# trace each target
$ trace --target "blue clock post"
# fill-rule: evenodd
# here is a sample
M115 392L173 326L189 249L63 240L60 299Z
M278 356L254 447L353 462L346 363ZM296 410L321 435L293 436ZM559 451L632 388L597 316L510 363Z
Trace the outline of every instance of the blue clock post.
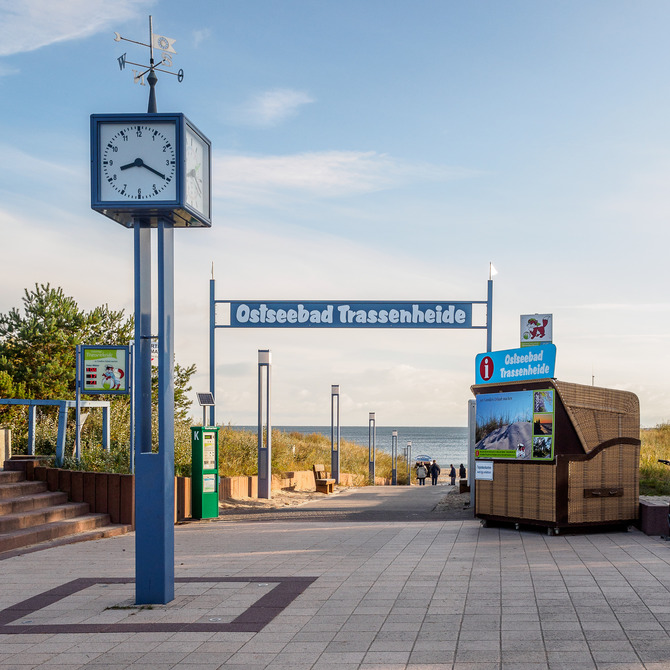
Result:
M135 391L135 440L136 604L165 604L174 598L174 227L211 227L211 143L182 113L157 114L155 89L157 71L175 75L164 67L171 67L174 40L154 34L150 17L149 44L124 39L116 32L116 41L124 40L150 48L149 66L128 62L125 54L118 60L122 70L128 63L146 69L142 72L134 71L134 80L143 84L145 75L150 87L148 112L144 114L95 114L91 116L91 207L134 232ZM151 242L152 228L157 230L158 333L151 333L152 313L151 286L152 264ZM152 435L151 366L151 341L158 341L158 435ZM161 51L161 60L156 64L153 49ZM184 73L180 70L176 75L181 82Z

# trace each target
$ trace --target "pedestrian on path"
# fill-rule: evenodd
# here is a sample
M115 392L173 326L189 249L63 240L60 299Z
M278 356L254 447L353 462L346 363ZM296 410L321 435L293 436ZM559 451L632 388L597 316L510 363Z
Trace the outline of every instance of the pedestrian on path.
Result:
M466 469L462 463L461 462L459 469L459 479L465 479L467 475L466 473Z
M426 468L423 463L420 463L419 467L417 469L417 478L419 482L419 485L425 485L425 480L427 475L427 471Z
M454 486L455 484L456 475L456 471L453 464L450 465L450 470L449 474L451 481L451 485Z
M437 464L435 459L430 466L430 470L431 480L432 485L437 485L438 477L441 471L438 464Z

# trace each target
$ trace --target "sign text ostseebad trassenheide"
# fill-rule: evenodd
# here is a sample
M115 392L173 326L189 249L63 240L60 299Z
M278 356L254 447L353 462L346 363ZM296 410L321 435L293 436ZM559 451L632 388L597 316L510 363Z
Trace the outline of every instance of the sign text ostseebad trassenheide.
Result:
M472 328L472 302L426 302L306 301L295 302L283 301L265 301L261 302L239 301L230 301L230 327L317 328L468 328Z

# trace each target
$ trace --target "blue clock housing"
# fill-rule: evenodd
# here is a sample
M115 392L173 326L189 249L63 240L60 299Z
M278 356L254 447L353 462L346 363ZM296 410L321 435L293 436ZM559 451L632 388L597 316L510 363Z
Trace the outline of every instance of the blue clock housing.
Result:
M176 227L211 227L211 143L182 113L150 113L146 114L91 114L91 205L92 209L131 229L137 220L156 228L160 220L169 220ZM186 151L187 137L190 149Z

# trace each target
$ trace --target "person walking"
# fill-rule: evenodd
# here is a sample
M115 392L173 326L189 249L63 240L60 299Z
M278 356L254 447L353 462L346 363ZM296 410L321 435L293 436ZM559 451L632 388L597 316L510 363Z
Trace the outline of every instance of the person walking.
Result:
M423 463L420 463L418 468L417 469L417 478L419 482L419 485L425 485L425 481L427 474L427 470Z
M466 473L466 469L462 463L461 463L459 467L459 479L466 479L467 474Z
M451 482L451 485L454 486L455 484L456 475L456 471L452 463L450 466L450 470L449 474Z
M438 477L440 473L440 469L438 463L437 465L436 460L433 460L430 466L430 470L431 480L432 485L437 485Z

